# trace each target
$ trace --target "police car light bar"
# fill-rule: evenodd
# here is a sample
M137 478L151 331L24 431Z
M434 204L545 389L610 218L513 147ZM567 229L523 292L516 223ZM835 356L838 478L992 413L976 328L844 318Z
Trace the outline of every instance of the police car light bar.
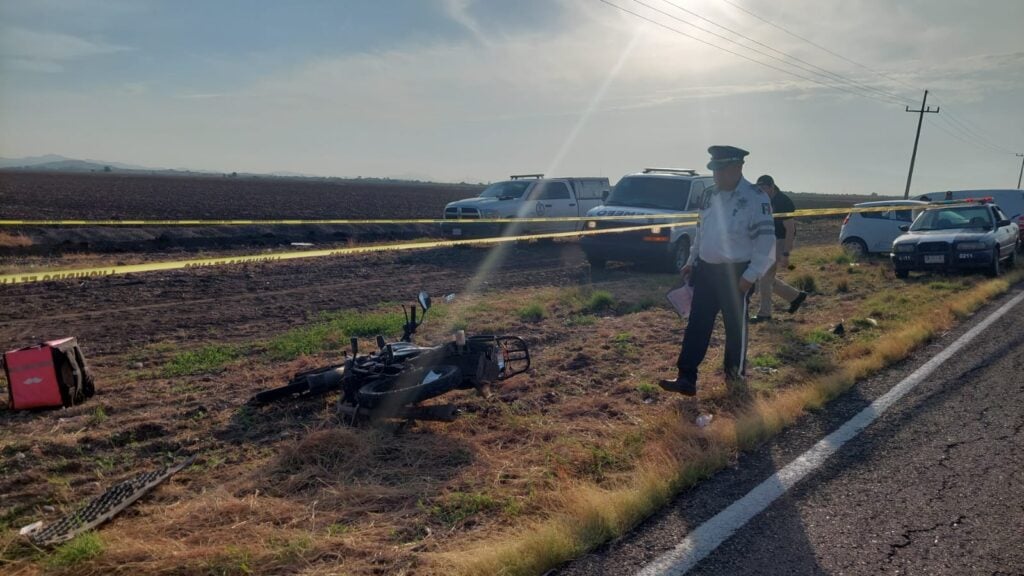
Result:
M544 174L520 174L518 175L510 175L510 179L514 180L530 178L533 179L539 179L543 178Z
M685 174L692 176L696 176L698 171L691 169L661 168L644 168L643 171L644 174L653 173L662 173Z
M933 205L944 205L957 204L972 203L987 204L995 202L993 197L982 197L980 198L968 198L956 200L952 200L934 201L929 204Z

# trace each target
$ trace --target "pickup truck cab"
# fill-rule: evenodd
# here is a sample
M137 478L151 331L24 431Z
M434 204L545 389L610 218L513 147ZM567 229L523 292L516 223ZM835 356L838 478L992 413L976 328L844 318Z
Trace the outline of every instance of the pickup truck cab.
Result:
M627 175L620 179L605 202L589 211L587 216L636 216L636 219L606 220L593 220L586 223L588 229L631 227L646 224L653 224L652 228L631 232L600 234L584 236L581 241L582 247L592 267L601 268L609 261L618 261L652 263L670 272L676 272L686 263L696 232L696 218L705 190L713 186L713 177L687 169L646 168L641 172ZM680 214L694 217L682 222L644 217L664 214Z
M582 217L592 208L601 204L610 189L609 179L599 177L559 178L544 178L542 174L512 175L510 180L493 183L484 189L479 196L450 203L445 206L442 232L449 238L477 238L504 235L519 235L579 231L582 227L583 221L553 222L528 222L509 224L476 224L471 221L480 219Z

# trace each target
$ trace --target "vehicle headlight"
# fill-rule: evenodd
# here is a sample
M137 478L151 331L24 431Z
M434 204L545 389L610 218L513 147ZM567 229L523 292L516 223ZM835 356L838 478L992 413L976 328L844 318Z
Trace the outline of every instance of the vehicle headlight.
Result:
M987 247L985 243L981 242L962 242L956 245L958 250L967 251L985 250Z
M597 227L597 222L595 221L587 221L586 226L589 229L596 229Z
M902 244L897 244L893 247L894 252L901 253L905 253L914 252L915 248L915 244L911 243L900 243Z

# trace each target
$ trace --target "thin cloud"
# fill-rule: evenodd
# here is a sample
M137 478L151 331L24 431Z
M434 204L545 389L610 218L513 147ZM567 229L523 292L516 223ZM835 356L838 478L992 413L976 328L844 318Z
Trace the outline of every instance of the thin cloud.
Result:
M478 21L469 14L469 7L473 4L475 0L443 0L443 6L446 13L452 20L462 26L472 34L480 44L486 46L490 45L490 41L484 33Z
M61 33L36 31L23 28L10 27L0 30L0 58L16 69L45 72L58 72L64 69L64 63L131 50L130 48Z

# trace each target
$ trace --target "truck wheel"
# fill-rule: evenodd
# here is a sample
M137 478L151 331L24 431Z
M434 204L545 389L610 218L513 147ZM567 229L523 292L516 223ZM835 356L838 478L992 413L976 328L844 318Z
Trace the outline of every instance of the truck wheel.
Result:
M685 236L676 242L675 247L671 253L671 257L666 267L666 271L672 273L677 273L685 266L689 259L690 253L690 245L689 238Z

